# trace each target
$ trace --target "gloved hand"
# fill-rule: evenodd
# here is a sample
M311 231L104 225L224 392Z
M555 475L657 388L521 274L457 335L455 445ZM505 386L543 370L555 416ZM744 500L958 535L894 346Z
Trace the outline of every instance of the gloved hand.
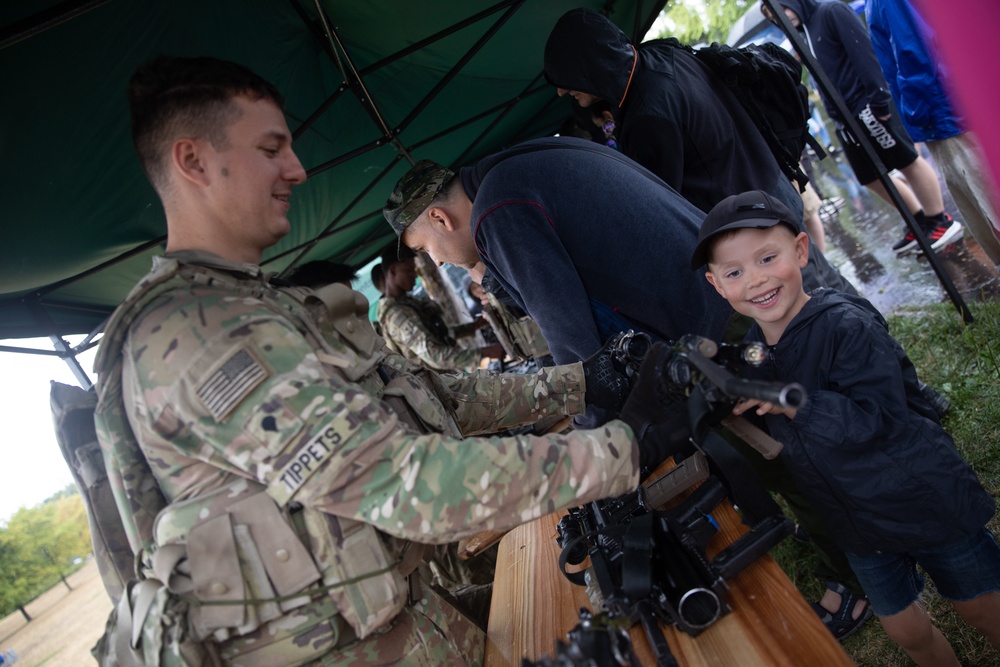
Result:
M687 447L690 431L690 421L685 402L668 391L667 382L667 366L674 354L669 346L661 342L656 342L641 364L636 383L621 411L620 418L632 428L640 449L640 468L653 469L670 456Z
M595 406L611 412L610 418L616 416L622 408L629 394L630 382L623 366L614 362L614 351L620 335L616 335L610 338L599 351L583 362L586 389L585 394L585 401L588 406Z

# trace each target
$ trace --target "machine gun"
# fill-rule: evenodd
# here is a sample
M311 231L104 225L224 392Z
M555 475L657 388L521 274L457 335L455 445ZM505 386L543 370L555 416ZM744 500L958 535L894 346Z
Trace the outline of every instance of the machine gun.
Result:
M689 427L677 433L677 453L689 452L674 468L631 493L574 508L559 522L560 569L572 583L585 586L598 616L586 619L590 628L600 616L629 626L641 623L660 666L676 665L658 622L671 623L694 637L730 610L725 595L728 581L792 532L792 526L751 470L748 463L711 428L731 416L731 408L740 398L755 398L797 408L805 402L805 390L799 385L745 380L728 369L759 365L766 360L766 349L760 345L722 346L703 338L688 335L672 346L672 354L664 369L663 386L675 401L674 409L687 410ZM711 513L727 496L739 507L750 530L710 560L704 552L709 541L719 530ZM652 347L647 336L628 331L615 340L615 361L631 379L637 377L642 360ZM754 445L774 456L781 446L747 422L739 427L757 441ZM700 481L700 485L675 507L665 508L670 501ZM589 556L591 565L583 571L569 572L566 566L580 564Z

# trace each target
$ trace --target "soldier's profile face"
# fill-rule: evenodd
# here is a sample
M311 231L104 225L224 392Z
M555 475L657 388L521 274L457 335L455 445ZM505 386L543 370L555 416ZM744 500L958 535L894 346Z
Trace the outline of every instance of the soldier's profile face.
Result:
M414 258L397 262L391 266L386 273L386 284L392 283L396 288L402 292L410 292L415 287L417 275Z
M306 180L306 174L291 146L291 135L282 112L271 100L252 100L238 95L231 101L240 109L240 117L226 128L228 145L221 150L209 149L206 154L206 167L212 179L207 198L215 218L234 243L264 249L275 243L290 231L288 216L292 188Z
M450 229L446 228L440 221L430 220L425 213L405 230L402 237L403 242L416 252L426 252L439 265L447 263L463 268L470 269L480 262L474 241L466 226Z

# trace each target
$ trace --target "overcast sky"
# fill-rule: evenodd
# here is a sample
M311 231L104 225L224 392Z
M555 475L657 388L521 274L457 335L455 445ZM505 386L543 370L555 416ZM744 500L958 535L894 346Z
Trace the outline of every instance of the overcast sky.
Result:
M55 380L67 384L80 385L68 365L60 358L19 353L0 352L0 429L0 522L5 521L21 507L33 507L74 481L56 443L49 404L50 381ZM2 345L52 350L49 339L1 340ZM81 354L81 363L91 376L95 348Z

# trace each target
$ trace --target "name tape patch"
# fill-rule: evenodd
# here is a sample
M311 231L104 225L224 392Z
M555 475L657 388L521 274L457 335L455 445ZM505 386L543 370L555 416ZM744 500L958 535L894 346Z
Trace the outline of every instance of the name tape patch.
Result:
M345 415L341 414L295 452L289 462L278 471L271 485L271 496L280 503L285 504L321 466L329 457L359 429L360 423L351 424Z

